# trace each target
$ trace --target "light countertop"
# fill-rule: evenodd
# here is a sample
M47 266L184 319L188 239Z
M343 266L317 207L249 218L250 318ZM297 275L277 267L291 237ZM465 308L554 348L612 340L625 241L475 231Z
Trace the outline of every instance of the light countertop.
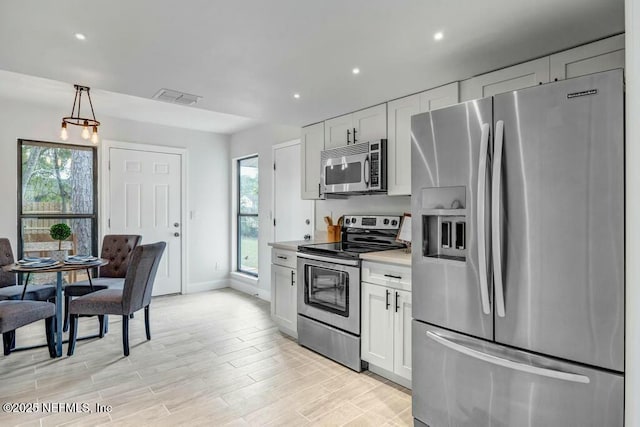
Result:
M411 267L411 253L405 252L405 249L398 249L394 250L367 253L359 255L361 259L366 261L379 262L407 266Z
M267 244L273 248L286 250L297 251L298 246L308 244L323 243L327 243L326 238L315 238L317 239L305 240L290 241L278 242L271 242Z

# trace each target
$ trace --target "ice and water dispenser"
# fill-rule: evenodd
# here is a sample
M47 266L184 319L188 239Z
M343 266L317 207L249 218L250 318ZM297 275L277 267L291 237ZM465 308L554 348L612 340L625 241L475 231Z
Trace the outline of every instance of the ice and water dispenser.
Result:
M467 235L467 224L466 193L464 185L459 187L443 187L422 189L422 257L460 261L466 261Z

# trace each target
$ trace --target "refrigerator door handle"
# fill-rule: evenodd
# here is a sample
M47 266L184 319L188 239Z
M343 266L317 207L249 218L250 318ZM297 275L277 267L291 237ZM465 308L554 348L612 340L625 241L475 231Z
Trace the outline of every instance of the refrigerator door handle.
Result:
M492 208L491 212L492 218L492 254L493 264L496 311L499 317L505 317L505 305L503 283L502 278L501 245L500 202L501 180L502 159L504 136L504 121L500 120L496 121L495 133L492 178Z
M486 240L485 219L486 181L488 148L488 144L490 128L488 123L483 123L481 131L481 137L478 176L478 185L477 198L478 196L477 211L478 257L480 285L480 292L483 314L491 314L491 310L489 296L489 283L487 267Z
M548 377L561 380L585 384L589 384L591 380L587 376L579 374L570 373L553 369L537 366L508 359L483 352L470 348L445 338L435 332L427 331L426 333L427 337L450 349L466 355L492 364L511 369L536 375Z

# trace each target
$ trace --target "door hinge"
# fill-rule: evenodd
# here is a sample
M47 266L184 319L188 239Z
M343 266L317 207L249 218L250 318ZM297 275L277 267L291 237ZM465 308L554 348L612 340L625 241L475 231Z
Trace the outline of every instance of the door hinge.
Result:
M111 168L111 163L109 159L108 164L108 169L110 172Z
M276 168L276 164L274 161L273 165L273 169L275 172Z
M273 222L274 228L276 225L276 220L274 217Z
M108 220L108 228L110 228L110 217Z

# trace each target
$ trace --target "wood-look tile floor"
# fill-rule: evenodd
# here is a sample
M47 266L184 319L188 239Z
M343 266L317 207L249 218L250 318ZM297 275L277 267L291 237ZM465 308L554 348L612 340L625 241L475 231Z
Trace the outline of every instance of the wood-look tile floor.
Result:
M196 294L154 298L151 307L151 341L146 341L142 310L130 322L131 356L123 358L121 342L121 323L117 317L110 317L110 331L105 338L78 342L74 356L66 357L66 343L63 358L50 359L45 348L13 353L7 357L0 356L0 402L65 403L87 404L92 413L68 411L20 414L0 412L0 426L114 425L131 426L149 425L158 426L194 425L263 426L381 426L412 425L410 391L369 372L359 374L300 346L277 330L269 315L269 303L227 288L220 290ZM44 341L44 322L37 323L17 330L17 344L23 346ZM86 335L97 332L97 318L81 318L79 334ZM110 412L96 413L95 404L112 406Z

